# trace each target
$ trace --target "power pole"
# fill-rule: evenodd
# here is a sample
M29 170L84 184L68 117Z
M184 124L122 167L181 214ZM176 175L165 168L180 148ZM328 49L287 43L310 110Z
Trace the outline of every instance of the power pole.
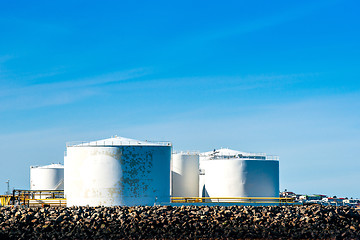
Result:
M10 186L9 188L10 185L9 184L10 180L9 179L5 182L7 185L7 190L6 195L9 195L10 193Z

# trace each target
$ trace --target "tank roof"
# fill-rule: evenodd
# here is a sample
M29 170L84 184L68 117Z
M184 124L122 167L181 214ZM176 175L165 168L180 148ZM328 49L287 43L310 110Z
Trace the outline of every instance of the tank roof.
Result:
M90 147L99 146L171 146L171 142L160 142L146 141L148 140L142 141L128 138L115 136L110 138L95 141L85 142L77 142L67 143L67 146L74 147L83 147L92 146Z
M64 165L63 165L59 163L60 164L53 164L42 166L31 166L31 168L39 168L43 169L58 168L64 168Z
M245 152L234 150L227 148L223 148L219 149L215 149L212 151L204 152L200 154L201 161L202 160L225 159L237 159L242 158L240 159L265 160L279 160L279 156L268 156L264 153L253 153Z
M234 150L227 148L223 148L219 149L215 149L212 151L204 152L199 155L204 156L228 156L226 157L233 156L241 155L244 156L266 156L266 154L264 153L253 153L245 152Z

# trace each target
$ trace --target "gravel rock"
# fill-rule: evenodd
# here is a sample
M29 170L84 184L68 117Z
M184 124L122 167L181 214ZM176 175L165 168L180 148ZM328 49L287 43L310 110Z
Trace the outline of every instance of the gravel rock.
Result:
M360 239L360 214L354 208L314 205L312 206L273 206L265 207L243 206L189 206L175 207L167 206L107 207L59 207L33 208L0 207L0 239L145 239L161 238L162 239L207 238L249 239Z

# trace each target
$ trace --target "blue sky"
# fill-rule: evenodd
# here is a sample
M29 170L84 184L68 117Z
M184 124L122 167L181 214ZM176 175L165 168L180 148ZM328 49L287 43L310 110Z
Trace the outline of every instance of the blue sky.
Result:
M215 148L227 147L242 151L263 152L280 156L280 190L286 189L301 193L321 193L340 196L360 197L360 85L360 22L358 1L228 1L224 2L210 1L101 1L14 1L1 3L0 10L0 194L6 190L5 182L9 177L12 188L29 188L29 165L43 165L63 161L63 152L67 141L102 139L115 135L144 140L172 140L175 150L193 150L208 151Z

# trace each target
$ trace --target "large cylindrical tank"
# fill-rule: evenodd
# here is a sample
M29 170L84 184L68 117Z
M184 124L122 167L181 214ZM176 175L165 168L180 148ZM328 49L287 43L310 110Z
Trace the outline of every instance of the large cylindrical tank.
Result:
M279 161L275 160L259 160L235 158L223 159L219 159L203 160L201 164L202 169L205 175L202 175L202 184L199 195L203 197L279 197Z
M67 199L67 206L116 206L153 205L157 203L170 202L170 175L171 143L160 143L144 142L118 137L82 144L73 145L67 147L67 153L64 159L65 167L65 196Z
M199 153L174 153L172 155L171 178L171 193L172 197L198 197L199 181Z
M52 165L42 166L31 166L30 169L30 189L33 190L64 190L64 166L60 164L50 164Z

